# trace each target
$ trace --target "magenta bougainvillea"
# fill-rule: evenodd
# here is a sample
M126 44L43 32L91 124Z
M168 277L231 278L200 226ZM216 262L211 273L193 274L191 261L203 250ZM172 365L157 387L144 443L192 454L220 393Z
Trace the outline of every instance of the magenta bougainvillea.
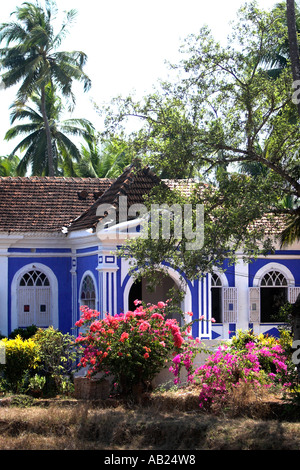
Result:
M288 381L288 370L285 353L281 346L274 338L270 339L254 338L255 339L247 342L242 346L237 347L237 343L227 344L225 343L219 346L217 350L207 358L204 364L194 369L193 360L197 352L194 343L191 348L187 347L173 358L173 363L169 370L173 372L177 384L180 380L180 371L182 367L186 368L188 375L188 381L199 388L199 404L201 408L209 408L215 403L225 402L228 398L230 392L235 388L247 383L256 388L263 387L271 387L279 383L285 386L290 384Z

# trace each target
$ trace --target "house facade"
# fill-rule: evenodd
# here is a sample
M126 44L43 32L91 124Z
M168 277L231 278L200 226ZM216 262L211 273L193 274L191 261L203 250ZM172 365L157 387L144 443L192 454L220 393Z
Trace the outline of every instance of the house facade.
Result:
M129 261L117 256L116 251L120 244L120 236L114 236L114 223L103 225L102 237L97 229L100 220L107 222L110 207L117 207L117 201L120 195L125 196L129 209L134 204L141 204L144 195L159 183L159 179L148 169L133 171L130 167L116 180L86 178L0 178L0 334L6 336L14 329L34 324L40 327L52 326L74 335L74 326L80 315L80 305L86 305L104 314L108 312L114 315L133 308L133 300L137 298L153 302L164 300L170 287L182 285L182 277L176 269L165 266L168 275L151 294L146 290L147 278L138 283L129 275ZM239 329L245 330L251 328L257 333L266 333L277 336L280 323L276 314L279 306L288 301L294 303L300 292L300 245L295 244L287 249L278 249L272 256L260 258L249 264L244 263L241 256L237 264L221 273L207 274L198 280L189 280L183 275L184 298L181 307L184 312L193 312L195 319L202 317L208 321L196 322L193 326L193 335L202 339L228 339ZM133 215L119 225L119 232L138 237L139 220ZM99 207L108 208L105 214L99 213ZM166 181L172 191L174 182Z

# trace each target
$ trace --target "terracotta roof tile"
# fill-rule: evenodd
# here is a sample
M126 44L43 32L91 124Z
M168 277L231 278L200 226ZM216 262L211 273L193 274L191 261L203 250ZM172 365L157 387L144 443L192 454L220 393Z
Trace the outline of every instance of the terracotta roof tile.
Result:
M0 177L0 232L61 232L63 227L67 227L68 232L79 230L95 229L100 218L96 214L99 204L110 204L115 206L118 212L119 196L126 195L128 206L143 203L144 194L148 194L153 187L160 183L165 185L171 189L177 189L185 195L190 195L196 184L194 180L161 180L147 168L137 170L133 167L128 167L118 179L49 177ZM263 225L266 234L278 233L284 228L285 222L280 216L275 224L266 217L254 223L256 227Z
M43 232L61 232L63 226L69 225L70 221L77 217L95 202L111 184L115 180L92 178L38 177L0 177L0 232L30 232L34 231Z

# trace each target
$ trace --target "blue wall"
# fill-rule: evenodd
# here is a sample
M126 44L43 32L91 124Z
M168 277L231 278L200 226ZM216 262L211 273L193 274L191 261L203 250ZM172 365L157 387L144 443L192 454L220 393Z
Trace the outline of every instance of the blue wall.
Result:
M58 284L58 295L59 317L59 328L63 333L71 332L72 324L72 306L71 283L71 276L70 272L71 268L71 257L36 257L32 258L28 257L24 258L13 257L8 259L8 310L9 314L8 323L9 334L11 331L11 318L10 314L11 310L11 284L14 276L17 271L28 264L40 263L50 268L56 276Z
M295 286L300 286L300 278L299 259L259 259L254 262L249 264L249 287L253 287L253 280L258 270L264 266L270 263L275 263L280 264L286 267L290 270L294 277L295 281Z

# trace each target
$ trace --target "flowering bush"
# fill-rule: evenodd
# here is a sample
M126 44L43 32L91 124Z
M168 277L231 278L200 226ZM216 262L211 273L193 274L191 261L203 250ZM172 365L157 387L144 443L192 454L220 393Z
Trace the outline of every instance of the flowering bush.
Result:
M24 340L18 334L15 339L11 339L5 338L2 340L5 346L5 363L1 367L4 373L4 377L7 381L11 389L15 392L19 391L23 382L26 372L31 369L35 369L37 367L39 359L38 355L39 351L37 344L31 338Z
M187 372L187 383L193 383L194 369L194 360L197 354L201 352L205 352L205 348L201 344L199 338L195 339L189 335L182 344L181 351L173 358L171 368L170 366L169 371L173 373L175 377L174 382L177 385L180 381L180 373L183 366Z
M75 339L82 355L78 367L88 367L88 377L100 372L112 375L121 388L122 393L126 394L130 393L135 385L145 384L153 379L156 374L160 371L171 358L173 352L179 351L184 340L177 320L167 318L164 312L166 304L160 301L155 305L143 306L140 301L135 301L136 310L113 316L107 314L102 320L99 313L86 307L81 307L82 315L80 319L75 325L83 329L82 333Z
M214 402L225 402L234 387L238 387L244 383L249 383L255 387L270 387L278 383L285 385L284 381L288 376L287 366L283 348L276 339L263 338L259 339L254 336L251 338L234 338L232 345L224 344L219 347L215 353L208 357L205 363L193 371L191 364L187 359L191 357L187 352L181 355L177 355L173 360L174 364L172 370L175 376L175 381L178 382L179 361L187 367L189 380L191 383L199 385L200 390L199 403L201 408L210 408Z

